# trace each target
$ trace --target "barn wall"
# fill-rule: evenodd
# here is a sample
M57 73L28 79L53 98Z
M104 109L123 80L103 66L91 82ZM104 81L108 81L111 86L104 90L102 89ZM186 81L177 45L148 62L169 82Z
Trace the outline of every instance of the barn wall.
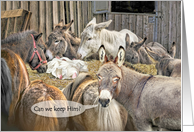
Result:
M162 18L156 18L157 23L156 24L153 22L154 14L127 13L115 13L113 12L105 14L92 14L92 2L90 1L1 1L1 10L9 10L22 8L31 11L32 15L31 20L29 25L29 29L33 29L39 32L43 32L43 39L46 41L49 35L53 29L54 25L58 24L62 18L65 22L65 23L69 23L74 18L74 22L71 28L72 31L79 37L84 28L89 21L95 16L97 20L97 23L105 21L111 19L113 20L108 29L110 30L114 30L118 31L125 28L130 30L142 38L146 36L148 38L147 42L151 42L154 41L154 36L156 41L162 44L165 48L169 49L174 40L177 44L177 49L176 58L181 58L181 1L158 1L157 5L158 9L155 9L162 12L163 16Z

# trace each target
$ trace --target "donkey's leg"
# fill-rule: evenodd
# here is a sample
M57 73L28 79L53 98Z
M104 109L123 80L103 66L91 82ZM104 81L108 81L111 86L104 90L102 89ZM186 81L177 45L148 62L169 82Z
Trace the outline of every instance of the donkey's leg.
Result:
M152 127L152 123L145 119L146 118L139 117L134 120L135 124L136 127L138 131L154 131Z

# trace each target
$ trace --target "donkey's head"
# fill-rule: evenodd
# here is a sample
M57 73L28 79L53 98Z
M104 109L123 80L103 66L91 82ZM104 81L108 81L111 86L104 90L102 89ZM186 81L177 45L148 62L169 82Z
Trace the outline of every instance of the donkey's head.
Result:
M33 70L37 70L40 73L45 73L47 69L47 63L45 54L47 47L44 42L42 38L41 39L42 33L38 33L36 34L31 34L31 37L33 37L33 46L32 50L29 51L29 57L28 55L29 60L29 64L30 66Z
M50 34L48 38L48 42L46 44L48 47L47 51L46 52L46 53L48 57L48 58L46 59L51 60L55 57L57 56L62 57L62 55L66 52L68 45L68 44L70 40L65 38L65 36L64 38L66 32L68 32L68 31L71 26L73 22L73 19L71 22L65 25L61 25L62 21L55 27L54 31Z
M119 68L123 65L125 58L125 52L123 47L121 46L120 46L117 57L116 57L114 61L108 61L107 57L105 53L105 49L104 46L101 46L99 50L99 57L100 61L104 63L100 68L98 72L97 73L98 80L99 84L99 102L103 107L107 107L113 98L116 98L119 94L121 90L121 83L122 77L121 68Z
M146 37L142 40L139 42L134 42L130 43L130 38L128 34L126 34L126 61L131 63L134 64L140 63L140 57L138 53L138 51L142 45L143 45L147 38Z
M82 58L89 56L94 53L97 53L98 50L101 45L100 33L102 29L103 29L109 26L109 25L112 21L113 20L106 21L108 22L104 22L97 24L96 23L96 18L93 18L86 26L86 27L81 34L81 42L77 52L78 58L84 59Z

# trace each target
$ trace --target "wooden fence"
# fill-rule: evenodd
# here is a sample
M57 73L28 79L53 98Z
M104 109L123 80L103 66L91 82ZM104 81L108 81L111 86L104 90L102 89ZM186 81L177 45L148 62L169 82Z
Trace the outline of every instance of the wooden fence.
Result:
M126 13L122 13L112 12L100 14L93 14L92 9L92 1L1 1L1 11L6 10L18 9L21 8L32 12L31 20L28 29L33 29L39 32L43 32L43 40L47 41L48 36L52 31L54 26L62 19L68 24L74 18L74 23L70 29L79 37L88 22L95 16L97 20L97 23L107 21L111 18L113 20L108 29L111 30L116 30L118 31L125 28L130 30L142 38L146 36L148 37L147 43L148 42L156 41L162 44L165 48L169 49L169 48L174 40L177 44L177 51L176 58L181 58L181 1L160 1L156 2L156 10L158 15L155 20L155 14Z

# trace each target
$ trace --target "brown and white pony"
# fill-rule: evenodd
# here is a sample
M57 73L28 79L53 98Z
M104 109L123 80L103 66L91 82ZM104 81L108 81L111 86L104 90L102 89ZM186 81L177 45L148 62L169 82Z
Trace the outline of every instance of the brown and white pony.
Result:
M143 74L137 72L124 66L123 65L125 58L125 51L123 47L119 48L118 54L114 61L108 61L105 50L103 45L99 50L99 55L100 61L104 63L99 69L97 73L98 81L99 101L102 106L108 108L113 99L117 100L120 103L127 109L128 113L131 117L136 129L140 131L163 130L181 130L181 78L176 78L161 76L155 76Z
M9 49L5 48L2 48L1 51L1 63L2 61L1 68L1 106L2 110L1 114L5 115L6 116L9 123L10 124L14 124L15 122L15 117L16 113L15 108L17 104L21 97L22 92L24 91L26 87L30 84L29 76L25 65L21 57Z
M1 47L8 48L20 56L25 63L27 62L30 66L32 70L36 70L40 73L42 73L46 72L47 68L47 63L46 58L44 52L46 52L46 46L41 37L42 35L42 33L38 33L32 30L28 30L30 31L19 32L21 33L15 33L2 40L1 41Z
M43 101L67 100L66 99L62 92L57 88L53 86L48 85L43 82L39 80L34 81L30 83L29 76L25 65L21 57L12 51L6 48L2 48L1 51L1 111L3 125L1 130L37 130L45 130L43 131L52 130L66 130L68 118L51 118L43 117L31 112L31 108L33 104Z
M62 90L64 94L67 98L67 100L74 101L80 103L84 105L94 105L98 104L98 106L94 108L90 109L87 109L86 111L79 115L72 117L70 117L70 121L68 126L72 126L68 129L72 130L93 131L116 131L114 130L120 131L125 130L125 126L127 122L127 119L128 115L126 109L114 99L112 101L107 108L102 107L98 102L98 81L93 79L90 75L85 73L81 73L76 79L65 88ZM134 130L132 125L127 128L130 130ZM129 122L130 124L130 119Z
M59 24L56 25L54 29L51 33L48 38L48 42L46 42L46 44L48 47L47 52L46 50L47 57L48 55L48 60L52 60L55 57L67 57L71 59L76 58L77 56L77 50L80 43L80 39L75 36L75 34L70 31L69 30L69 29L73 23L73 20L69 23L65 25L63 24L63 20L61 20Z
M55 100L66 100L66 98L60 90L54 86L49 85L40 80L34 80L36 81L32 81L31 83L26 89L23 93L21 98L17 105L17 107L15 108L17 112L16 119L17 122L16 123L20 130L31 131L53 131L66 130L68 120L68 116L66 119L65 117L61 118L57 118L56 115L57 115L53 109L52 113L52 117L47 117L41 116L36 114L31 111L31 107L35 104L44 101L50 101L55 102ZM49 103L49 107L52 108L54 108L53 103Z

